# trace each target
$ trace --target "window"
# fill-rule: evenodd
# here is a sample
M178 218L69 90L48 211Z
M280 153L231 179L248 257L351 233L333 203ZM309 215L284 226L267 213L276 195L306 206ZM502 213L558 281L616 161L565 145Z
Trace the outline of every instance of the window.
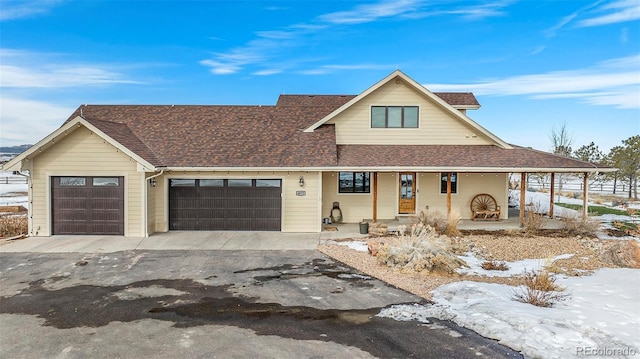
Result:
M224 185L224 180L222 179L200 179L199 182L200 187L223 187Z
M86 178L84 177L60 177L60 186L85 186L86 184Z
M195 187L195 179L171 179L170 182L170 186L173 187Z
M253 184L251 179L229 179L227 183L228 188L229 187L252 187L252 183Z
M442 194L446 194L447 192L447 173L442 173L440 174L441 182L440 190ZM457 173L453 172L451 174L451 193L457 193Z
M371 111L371 128L418 128L418 106L372 106Z
M257 179L256 182L256 187L280 187L280 180L261 179Z
M370 172L339 172L339 193L370 193Z
M92 180L94 188L96 186L119 186L119 178L103 177L96 177Z

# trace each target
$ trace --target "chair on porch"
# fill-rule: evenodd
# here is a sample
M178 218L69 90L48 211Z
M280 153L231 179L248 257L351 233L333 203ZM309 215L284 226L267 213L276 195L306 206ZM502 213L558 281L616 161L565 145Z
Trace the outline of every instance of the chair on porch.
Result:
M470 204L470 208L472 213L472 217L471 219L475 221L478 218L486 220L499 220L501 213L501 209L492 195L482 193L475 196L472 200Z

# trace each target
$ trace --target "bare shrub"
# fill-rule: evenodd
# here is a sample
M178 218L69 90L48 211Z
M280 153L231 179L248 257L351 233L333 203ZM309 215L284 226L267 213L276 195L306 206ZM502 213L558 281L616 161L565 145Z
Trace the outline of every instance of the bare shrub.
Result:
M444 234L448 236L455 237L460 236L461 232L459 231L458 226L462 218L459 209L452 209L447 218L446 223L446 228Z
M448 226L447 218L445 214L440 211L436 210L428 210L426 211L422 210L415 216L411 217L411 225L420 223L425 226L428 226L434 229L436 232L441 234L444 233Z
M564 293L560 293L565 289L556 283L556 279L555 275L550 273L545 269L538 271L524 271L524 285L517 288L513 293L513 299L521 302L530 304L541 307L551 307L558 302L568 299L571 295Z
M465 262L456 256L453 251L453 247L451 239L445 236L438 235L432 227L420 223L412 224L410 231L406 231L406 228L400 228L399 233L395 241L382 244L378 249L377 259L379 263L384 264L388 266L402 271L417 272L427 271L429 272L454 273L456 269L463 266L467 266Z
M7 215L9 216L0 216L0 238L12 237L20 235L27 234L28 230L27 216Z
M509 269L508 265L503 261L498 261L492 260L490 261L486 261L481 264L481 267L486 270L496 270L505 271Z
M581 235L595 237L597 232L600 227L600 223L597 219L588 216L584 217L580 214L571 214L567 216L560 219L563 222L565 231L572 235Z
M462 217L458 209L453 209L449 216L438 210L433 210L421 211L415 216L411 218L411 225L420 223L424 225L432 228L439 234L444 234L448 236L461 236L458 226L461 221Z
M541 206L539 202L537 203L532 203L528 205L528 209L525 213L523 226L524 225L525 232L530 233L536 233L543 228L543 219L541 215Z

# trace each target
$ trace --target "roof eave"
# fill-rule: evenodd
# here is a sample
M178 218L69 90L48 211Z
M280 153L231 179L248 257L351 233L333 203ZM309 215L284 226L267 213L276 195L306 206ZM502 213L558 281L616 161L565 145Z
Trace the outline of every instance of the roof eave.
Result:
M144 171L151 171L155 170L155 166L109 136L101 130L80 116L78 116L64 124L59 128L19 155L2 166L2 170L10 171L14 171L22 169L24 160L29 160L31 155L37 152L41 152L54 145L59 136L65 136L74 131L78 128L83 126L99 136L107 142L121 151L133 159L142 166Z

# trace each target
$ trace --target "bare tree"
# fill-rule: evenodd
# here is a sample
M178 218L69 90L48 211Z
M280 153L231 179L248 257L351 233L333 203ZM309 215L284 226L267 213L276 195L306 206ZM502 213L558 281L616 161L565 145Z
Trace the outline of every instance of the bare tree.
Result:
M550 134L550 138L552 145L552 152L555 154L566 157L570 157L572 152L572 144L573 140L568 130L566 120L559 125L559 127L553 126L552 130ZM560 191L562 191L563 185L566 179L562 174L558 174L556 177L559 185L558 190L558 196L560 196ZM551 186L555 185L552 182Z

